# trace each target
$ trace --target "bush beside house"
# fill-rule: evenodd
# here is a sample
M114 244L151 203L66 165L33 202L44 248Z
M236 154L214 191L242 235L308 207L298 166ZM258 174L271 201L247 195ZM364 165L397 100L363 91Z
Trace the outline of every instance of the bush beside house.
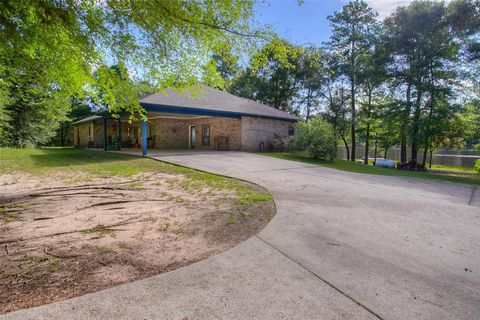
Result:
M337 143L331 125L322 119L320 118L315 118L308 122L302 122L297 125L298 134L296 138L296 143L297 149L306 151L315 159L331 160L335 157L337 149Z

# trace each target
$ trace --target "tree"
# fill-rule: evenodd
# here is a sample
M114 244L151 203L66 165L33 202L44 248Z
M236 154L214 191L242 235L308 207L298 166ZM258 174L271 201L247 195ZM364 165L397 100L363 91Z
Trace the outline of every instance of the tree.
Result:
M218 53L213 54L210 63L209 63L214 71L213 73L218 75L218 84L213 86L223 90L227 89L231 86L233 79L240 73L240 68L238 62L239 58L234 54L231 46L227 46L220 48ZM207 85L209 81L204 81ZM212 77L215 78L215 76Z
M318 93L320 97L323 108L321 114L322 118L331 124L337 141L341 140L345 147L347 160L350 160L350 151L348 133L350 125L348 102L350 98L348 94L348 89L346 85L346 80L344 75L339 72L340 67L338 61L334 55L327 51L324 51L322 62L322 85Z
M122 91L112 89L110 76L115 76L106 66L111 63L124 64L128 70L136 70L159 87L190 84L199 81L204 71L203 67L209 56L227 43L234 43L237 50L250 48L258 38L266 34L250 27L250 19L252 15L253 0L239 0L201 1L197 0L175 1L85 1L28 0L24 1L5 0L0 2L0 77L6 84L7 96L18 102L15 79L21 77L35 79L37 88L45 88L43 95L53 97L47 88L53 88L56 98L61 94L67 101L70 97L97 96L101 91L109 111L115 114L121 111L144 116L138 100L125 99ZM20 113L21 108L11 104L12 122L22 117L24 121L35 120L31 117L23 117ZM54 114L53 104L45 104L39 113L46 112ZM50 120L52 126L56 126L62 117L53 116ZM22 139L31 136L31 143L40 142L30 134L24 134ZM66 116L65 107L60 107L56 114ZM39 124L31 122L29 126L38 128ZM35 76L38 71L42 77Z
M65 121L61 122L55 138L51 141L54 145L58 145L65 146L73 144L73 132L72 123L87 117L93 115L93 111L90 105L82 101L72 97L71 102L71 109L67 116L67 118Z
M296 139L297 148L301 150L307 150L314 159L332 160L335 156L337 147L336 140L331 125L321 118L315 118L308 122L301 122L297 125L298 133Z
M450 17L457 16L459 12L473 5L474 1L461 0L454 2L447 7L444 2L421 1L413 2L409 7L399 7L394 14L385 21L386 31L385 47L392 51L394 61L392 71L398 82L404 89L405 99L402 105L404 111L401 124L401 162L406 162L406 143L407 132L410 136L411 146L411 163L417 162L418 152L425 127L420 126L426 114L435 112L429 107L438 105L429 103L435 98L431 89L432 85L439 87L453 86L453 82L457 77L459 67L455 67L459 57L460 49L469 37L478 31L478 24L458 22ZM475 14L467 14L466 20L475 19Z
M326 57L323 50L315 47L309 47L304 49L299 60L299 65L297 71L297 80L299 83L299 105L304 107L305 120L308 122L315 108L319 104L320 92L322 89L325 82L325 69Z
M275 38L259 50L251 59L251 64L246 73L241 74L238 78L234 80L231 89L231 93L258 101L264 103L281 110L296 113L293 103L298 93L299 87L297 80L297 73L302 49L289 43L281 39ZM247 86L248 90L243 89L244 84Z
M359 64L359 57L371 49L378 27L378 23L376 19L377 14L371 9L365 1L359 0L354 0L344 5L340 12L335 12L333 16L328 17L331 23L332 29L332 35L328 44L338 57L343 63L343 72L348 76L350 83L350 94L351 104L350 109L351 129L351 161L355 161L356 131L356 99L355 95L358 82Z
M472 149L470 148L480 149L480 100L474 99L465 105L460 112L460 118L463 125L464 130L463 135L466 148Z
M383 151L385 160L387 158L389 149L400 143L400 134L401 128L399 125L401 122L403 110L399 106L402 102L394 99L393 95L387 95L381 105L379 105L376 111L376 117L378 121L377 137L379 141L379 146Z
M364 160L364 164L368 164L371 127L375 113L374 106L374 101L376 92L385 80L386 76L385 66L386 62L386 56L382 50L382 45L378 42L375 50L365 53L363 56L359 57L360 63L359 81L363 89L366 100L362 105L363 116L365 124L365 137Z
M25 67L21 73L16 70L15 66L9 65L4 69L4 76L8 81L8 99L5 106L5 113L8 117L7 124L2 126L1 130L2 134L1 140L3 145L24 147L47 143L55 134L61 122L66 120L69 109L69 104L68 97L65 92L56 87L52 87L49 83L45 81L46 73L42 64L37 60L32 60Z

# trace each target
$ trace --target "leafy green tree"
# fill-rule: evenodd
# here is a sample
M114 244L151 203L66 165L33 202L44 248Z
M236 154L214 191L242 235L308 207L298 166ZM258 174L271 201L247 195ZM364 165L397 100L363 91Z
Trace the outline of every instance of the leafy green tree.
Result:
M357 120L356 117L356 93L357 89L359 72L360 57L372 48L379 24L376 19L377 14L371 9L365 1L361 0L353 0L343 6L342 10L328 17L331 23L332 29L332 35L328 44L342 62L343 68L343 73L348 76L350 83L350 94L351 104L350 109L351 129L351 161L355 161L356 133Z
M302 50L301 48L292 45L284 40L274 38L252 57L250 66L245 73L240 74L233 82L230 91L234 94L255 100L269 105L275 108L290 112L296 112L294 105L294 101L298 93L299 85L297 77L297 73Z
M480 159L478 159L475 161L474 168L480 175Z
M376 111L376 117L378 122L377 127L377 137L380 149L383 150L383 156L386 160L389 150L400 143L400 129L399 124L403 115L401 109L397 106L402 104L402 102L394 99L392 95L387 95L381 105L379 105Z
M304 49L300 57L296 75L299 86L299 105L303 106L305 119L308 123L313 111L320 105L321 92L325 83L325 66L327 59L325 53L322 49L310 46Z
M375 107L375 101L378 97L380 93L380 87L386 79L386 73L385 69L387 58L382 49L381 43L377 42L376 48L370 52L366 52L363 56L359 57L360 65L359 80L365 96L365 101L361 104L362 108L361 109L365 126L365 137L364 160L364 164L368 164L371 129L372 123L375 119L376 112Z
M475 148L478 144L478 149L480 149L480 100L474 98L470 103L466 104L462 109L460 113L460 117L464 128L463 135L465 142L466 148L470 149Z
M49 140L55 135L60 123L66 120L69 109L69 105L68 96L59 88L53 86L44 80L46 76L43 66L38 60L33 60L25 67L24 72L19 73L14 66L8 66L4 70L5 78L9 79L9 88L8 101L5 107L6 113L9 119L7 125L2 127L2 141L4 145L25 147L48 143Z
M386 19L385 24L387 30L386 35L385 47L393 52L392 74L404 91L405 99L402 105L403 115L401 123L401 161L406 162L406 143L407 132L410 136L411 146L411 160L416 162L418 157L418 150L421 145L421 137L425 135L421 123L430 111L429 107L432 96L431 85L437 86L448 83L452 87L452 81L457 79L459 66L455 67L459 59L460 49L470 35L478 32L478 25L474 23L461 23L451 17L458 16L459 12L475 2L467 0L458 0L447 6L443 2L423 1L415 1L407 7L400 7L393 15ZM470 13L467 17L473 17Z
M350 160L349 135L350 122L348 105L349 97L347 91L342 82L332 79L326 82L324 88L321 92L323 98L325 102L325 108L321 115L327 122L331 124L337 141L341 140L345 146L347 160Z
M232 81L232 82L228 88L228 91L233 94L242 97L257 101L256 96L258 91L260 87L262 80L258 78L256 74L249 68L245 70L240 71L237 75Z
M334 133L330 124L321 118L315 118L308 122L301 122L297 125L298 133L296 139L297 149L308 151L311 156L316 159L332 160L336 154L337 145Z
M130 69L136 70L160 87L184 85L198 82L204 72L203 67L211 54L229 43L235 43L238 50L249 50L264 33L249 27L252 14L253 0L233 0L207 1L193 0L177 1L173 0L159 1L81 1L29 0L21 1L5 0L0 2L0 77L6 84L6 96L12 98L14 104L9 107L13 123L9 122L10 127L22 118L22 134L16 133L17 137L11 137L10 142L25 144L27 140L34 144L46 139L48 130L41 130L34 118L21 113L25 107L25 97L14 97L18 92L17 78L33 78L37 83L29 85L37 88L36 96L43 96L56 103L45 103L37 112L32 104L32 114L52 114L48 121L50 128L55 127L68 112L65 108L71 104L58 105L61 99L67 100L71 97L81 97L87 94L93 97L101 95L103 102L111 113L124 111L142 116L142 110L138 101L131 98L129 89L127 98L123 91L113 88L122 81L106 66L112 63L125 65ZM29 127L37 131L28 133L23 130ZM41 94L37 91L41 88L46 90ZM39 138L38 129L44 133ZM125 83L121 88L130 88Z
M210 62L207 65L207 67L212 69L206 74L211 76L204 77L203 82L208 85L215 87L222 90L227 90L231 85L234 78L239 74L241 70L239 66L239 60L238 56L234 54L231 46L226 46L219 49L220 51L212 55Z
M65 146L69 145L73 145L73 130L72 123L87 117L93 115L94 113L90 105L82 101L72 97L71 102L71 108L69 112L65 121L61 122L58 130L56 135L50 142L51 144Z

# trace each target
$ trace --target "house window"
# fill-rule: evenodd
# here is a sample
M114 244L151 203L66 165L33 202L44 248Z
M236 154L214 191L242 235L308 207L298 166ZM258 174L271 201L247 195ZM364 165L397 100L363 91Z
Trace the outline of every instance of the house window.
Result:
M203 124L202 127L202 144L203 146L207 146L210 145L210 125L208 124Z
M288 128L288 136L293 136L295 132L294 128L295 127L290 125Z

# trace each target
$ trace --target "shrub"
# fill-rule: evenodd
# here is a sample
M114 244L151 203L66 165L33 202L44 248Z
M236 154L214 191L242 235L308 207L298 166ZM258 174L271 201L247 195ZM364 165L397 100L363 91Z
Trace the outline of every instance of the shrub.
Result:
M474 169L480 174L480 159L477 159L474 165Z
M310 153L313 158L318 159L332 160L336 156L337 145L333 130L330 124L320 118L315 118L308 122L302 122L297 125L298 133L296 140L297 149L304 150Z

